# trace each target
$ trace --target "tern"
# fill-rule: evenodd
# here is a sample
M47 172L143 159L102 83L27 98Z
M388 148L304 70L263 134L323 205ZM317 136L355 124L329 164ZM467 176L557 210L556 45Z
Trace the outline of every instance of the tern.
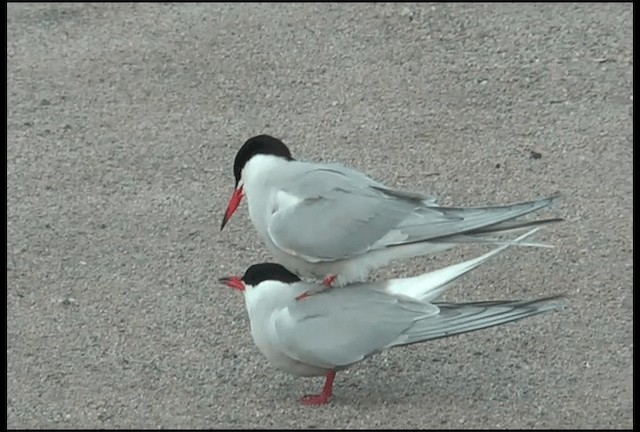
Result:
M280 140L268 135L259 135L246 141L237 154L234 161L235 188L224 215L221 226L222 231L246 195L250 218L256 230L278 263L297 276L323 281L324 285L335 286L366 280L371 270L390 264L394 261L439 252L463 243L482 243L505 244L505 240L495 237L502 234L562 220L558 218L528 221L514 221L519 217L547 207L557 199L557 195L542 199L501 206L461 207L440 206L435 198L419 193L391 189L362 173L339 164L314 163L295 160L287 146ZM547 246L540 244L521 243L530 246Z
M508 247L504 245L479 257L413 277L392 279L384 282L367 282L350 284L339 289L325 290L302 301L296 301L293 295L319 289L317 284L305 282L278 263L266 263L251 265L242 276L221 277L221 282L243 293L254 342L273 367L297 376L326 376L321 394L306 396L301 401L308 406L330 403L333 393L333 384L336 373L384 350L492 327L566 307L562 295L532 300L508 300L455 303L434 301L457 279ZM533 229L515 241L521 241L538 229Z

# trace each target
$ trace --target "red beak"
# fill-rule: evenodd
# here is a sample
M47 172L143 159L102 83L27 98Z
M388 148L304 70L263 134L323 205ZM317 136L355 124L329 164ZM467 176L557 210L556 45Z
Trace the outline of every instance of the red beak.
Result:
M241 278L237 276L230 276L228 277L224 277L219 279L219 281L223 283L237 291L242 292L245 290L245 285Z
M224 215L221 226L220 230L222 230L228 221L232 216L237 209L243 197L243 189L241 185L239 188L235 189L231 197Z

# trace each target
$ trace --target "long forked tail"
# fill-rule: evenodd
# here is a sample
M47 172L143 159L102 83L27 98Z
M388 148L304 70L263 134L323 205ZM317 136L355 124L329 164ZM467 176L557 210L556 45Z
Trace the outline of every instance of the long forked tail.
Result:
M515 231L562 221L562 218L550 218L541 220L525 221L514 220L523 216L550 206L558 199L560 195L555 195L548 198L504 206L472 207L456 207L426 206L416 210L415 214L399 225L398 229L405 237L402 243L389 244L388 247L400 247L418 243L432 244L434 249L441 250L449 248L461 243L491 243L500 244L504 241L491 236L500 235ZM520 246L542 246L539 244L529 244L521 243Z
M567 304L562 295L534 300L520 301L489 301L462 303L434 303L440 310L440 314L427 317L416 321L414 325L399 338L390 345L393 346L406 345L455 335L487 328L522 319L531 316L565 308Z
M479 257L472 259L413 277L392 279L387 282L386 291L392 294L408 296L420 301L431 301L439 297L450 285L455 280L474 269L492 257L504 251L511 246L518 245L539 230L542 227L537 227L515 239Z
M549 218L547 219L519 222L509 221L490 226L484 227L481 229L449 237L441 241L444 243L455 244L470 243L479 244L477 243L502 244L513 244L513 241L490 236L488 234L504 235L508 233L545 225L552 223L561 222L565 220L561 218ZM550 248L554 247L543 243L533 242L518 242L519 246L541 247ZM439 243L441 240L435 240L434 243Z

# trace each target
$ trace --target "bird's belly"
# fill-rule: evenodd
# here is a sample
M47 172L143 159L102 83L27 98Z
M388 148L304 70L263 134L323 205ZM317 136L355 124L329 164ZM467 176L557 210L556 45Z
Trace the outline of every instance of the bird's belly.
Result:
M254 339L259 350L267 359L272 366L282 371L298 376L322 376L329 370L311 365L305 364L290 357L285 353L281 351L278 347L261 337L256 338L254 334Z
M265 237L265 241L266 245L278 263L282 265L290 271L303 278L310 278L320 280L324 279L336 266L336 262L310 262L301 257L283 250L276 245L267 237Z
M332 286L342 286L354 282L365 281L371 269L367 264L367 260L365 256L360 256L345 260L312 262L300 257L286 252L278 248L277 246L267 239L266 242L268 248L278 263L282 265L290 271L302 278L306 278L321 281L330 276L339 276L334 282Z
M330 261L310 261L292 251L284 250L274 243L269 234L266 222L270 216L267 208L266 213L263 218L256 218L257 214L251 214L251 218L256 229L259 235L277 262L282 265L290 271L302 278L312 279L320 282L329 276L340 276L334 283L335 286L341 286L348 283L366 280L371 268L366 264L367 258L365 254L347 259L341 259Z

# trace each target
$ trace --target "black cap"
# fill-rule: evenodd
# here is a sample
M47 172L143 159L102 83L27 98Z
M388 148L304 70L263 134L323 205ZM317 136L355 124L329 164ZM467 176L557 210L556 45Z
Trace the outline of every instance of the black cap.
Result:
M300 278L279 264L273 263L261 263L250 266L246 271L242 278L245 283L252 286L255 286L263 281L272 280L288 283L300 282Z
M233 168L237 186L240 180L242 170L248 161L254 156L258 154L273 155L288 160L293 160L290 151L284 143L278 139L268 135L260 135L249 139L245 142L236 155Z

